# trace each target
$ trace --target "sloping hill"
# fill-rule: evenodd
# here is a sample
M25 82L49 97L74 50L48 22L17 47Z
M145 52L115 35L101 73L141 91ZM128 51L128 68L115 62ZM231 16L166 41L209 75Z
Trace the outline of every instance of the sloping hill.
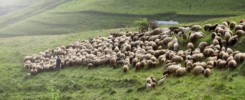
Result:
M139 18L144 17L151 19L158 20L175 20L181 22L192 22L206 20L212 18L216 18L234 16L243 14L245 8L243 8L245 1L243 0L220 0L216 1L210 0L198 0L200 1L192 0L51 0L53 1L45 0L40 0L31 6L25 9L20 10L0 17L0 33L2 36L23 35L32 35L55 34L75 33L77 32L97 29L103 29L118 28L122 27L131 26L133 21Z

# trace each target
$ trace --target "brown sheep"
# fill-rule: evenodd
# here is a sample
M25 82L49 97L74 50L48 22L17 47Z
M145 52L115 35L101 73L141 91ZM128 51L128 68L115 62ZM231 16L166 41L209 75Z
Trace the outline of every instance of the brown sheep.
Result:
M194 66L193 73L195 76L199 75L203 73L204 69L202 66L196 66L195 68Z

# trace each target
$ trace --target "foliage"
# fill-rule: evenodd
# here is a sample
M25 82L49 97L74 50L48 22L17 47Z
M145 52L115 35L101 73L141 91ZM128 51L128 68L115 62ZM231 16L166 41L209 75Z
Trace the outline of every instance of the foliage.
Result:
M141 18L141 19L134 21L134 26L135 24L136 28L137 26L140 32L144 32L148 31L149 26L149 22L148 22L147 18Z

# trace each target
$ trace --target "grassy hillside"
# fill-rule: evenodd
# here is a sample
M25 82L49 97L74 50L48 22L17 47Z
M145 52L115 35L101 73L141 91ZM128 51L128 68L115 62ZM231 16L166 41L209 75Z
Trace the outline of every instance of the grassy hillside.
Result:
M201 0L195 1L197 0L51 0L40 0L35 2L25 9L21 9L15 12L9 13L3 16L0 16L0 36L33 35L56 34L64 34L92 30L96 30L118 28L124 27L131 26L133 21L139 18L144 17L155 20L175 20L184 23L194 22L206 20L212 18L216 18L234 16L244 14L244 7L245 1L243 0Z
M2 38L0 40L0 76L2 76L0 79L0 95L1 99L7 99L11 100L20 99L62 99L66 100L73 99L147 99L164 99L184 100L188 99L195 100L208 100L212 99L219 100L229 99L240 100L244 98L245 90L244 82L245 84L245 74L244 63L234 70L214 70L213 74L208 78L200 77L194 77L191 73L181 78L170 76L165 85L159 86L156 90L148 91L144 89L145 80L149 75L153 75L157 78L161 78L161 73L164 71L165 67L161 66L155 69L145 69L139 72L135 72L132 68L127 75L123 73L121 68L113 69L108 66L104 66L94 69L87 69L87 67L81 66L75 66L58 71L50 72L44 72L32 77L26 77L26 72L23 67L23 57L26 55L36 54L49 48L54 48L58 46L71 43L76 41L98 36L99 35L106 36L111 32L131 30L133 29L116 29L112 30L102 30L83 32L78 34L56 35L30 36L25 36ZM209 20L204 22L197 22L201 24L212 23L212 24L228 20L233 20L238 21L245 16L235 17ZM244 48L240 45L244 45L244 41L240 41L238 44L232 47L245 52Z

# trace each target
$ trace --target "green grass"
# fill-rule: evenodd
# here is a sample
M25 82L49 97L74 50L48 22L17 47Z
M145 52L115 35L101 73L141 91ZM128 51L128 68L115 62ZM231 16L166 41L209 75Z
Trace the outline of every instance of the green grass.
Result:
M175 18L185 23L176 26L196 24L220 23L227 20L231 20L238 21L245 18L245 15L239 15L244 12L244 8L238 8L245 2L242 0L236 0L237 2L225 0L215 2L211 0L202 0L198 1L190 0L180 0L172 2L169 0L162 1L146 0L139 2L139 0L121 0L117 2L114 0L109 1L101 0L71 0L73 1L63 3L58 6L48 9L39 9L33 16L29 16L22 20L18 21L0 29L0 77L0 98L5 100L28 99L61 99L65 100L74 99L127 99L157 99L164 100L168 99L175 100L208 100L212 99L217 100L240 100L244 98L245 90L245 62L234 70L213 70L213 74L208 78L201 76L195 77L190 73L184 77L178 78L170 76L164 85L156 87L156 90L147 90L144 88L145 80L148 76L153 75L158 79L160 78L164 69L164 65L154 69L145 69L136 73L132 67L127 74L124 74L121 68L113 69L108 66L102 66L98 68L92 69L82 66L75 66L58 71L42 72L35 76L31 77L26 76L27 71L23 67L23 60L24 56L29 55L36 54L49 48L55 48L62 45L66 45L74 42L78 40L82 40L98 36L107 36L109 33L130 30L135 30L134 28L114 29L107 28L116 28L120 26L127 26L132 21L140 16L155 18L162 18L154 15L161 13L174 16L165 19L170 19ZM31 7L34 9L21 9L17 11L0 17L0 23L7 20L12 17L22 16L23 10L27 13L40 8L39 6L48 2L45 0L41 0ZM233 48L245 52L245 38L243 38ZM235 14L240 16L221 18L203 16L211 14L226 15ZM191 14L199 15L200 18L190 17L189 18L176 16L176 15ZM184 3L188 2L194 2L189 9ZM209 41L209 38L205 38L200 41ZM222 2L222 6L214 6L219 4ZM126 13L132 15L124 17ZM159 9L152 7L158 5ZM222 8L227 10L220 10L217 8ZM175 13L167 13L174 10ZM235 8L240 10L233 11ZM161 26L168 27L173 25ZM125 9L130 7L133 9ZM216 19L206 20L210 18ZM174 7L174 2L177 6ZM35 8L37 4L39 7ZM215 8L216 10L209 10ZM123 17L117 17L119 15ZM43 12L39 11L46 10ZM220 11L220 13L215 13Z
M27 35L60 34L64 34L92 30L110 29L123 27L132 26L132 21L139 19L137 18L145 17L154 20L174 20L183 23L195 22L202 21L213 18L220 18L239 15L244 14L244 0L220 0L216 1L212 0L198 0L200 1L192 0L127 0L51 0L53 1L45 0L41 0L34 3L30 6L12 13L7 14L3 16L0 16L0 35Z

